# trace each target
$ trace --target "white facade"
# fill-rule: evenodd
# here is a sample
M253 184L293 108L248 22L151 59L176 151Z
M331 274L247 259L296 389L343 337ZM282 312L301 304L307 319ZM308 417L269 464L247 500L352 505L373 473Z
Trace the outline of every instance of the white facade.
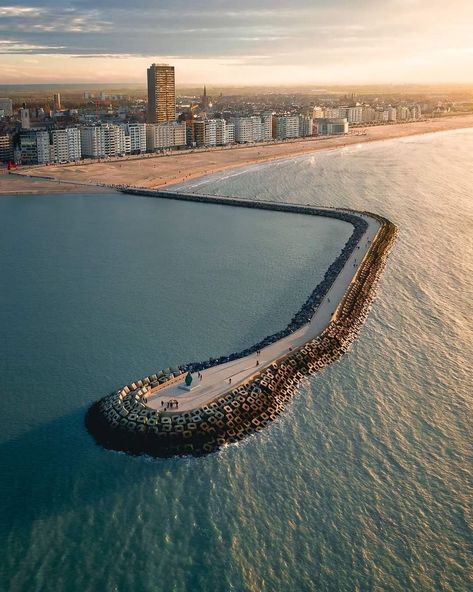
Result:
M81 149L81 136L79 128L68 128L63 130L55 130L51 132L53 152L53 160L58 163L76 161L80 160L82 154Z
M313 135L313 118L308 116L301 115L299 118L299 137L308 137Z
M217 127L216 120L210 119L205 121L204 142L205 146L213 147L217 145Z
M127 125L130 142L130 153L142 153L146 152L146 124L142 123L131 123Z
M234 138L237 143L250 143L269 140L272 138L272 115L270 114L260 116L242 117L233 117L231 121L234 125Z
M102 126L81 127L81 151L83 156L86 157L96 158L105 157L105 133Z
M228 144L227 131L227 122L223 119L215 119L216 131L216 145L219 146Z
M388 112L388 121L390 121L395 122L397 119L397 112L395 107L389 106L387 110Z
M376 117L376 111L374 108L370 107L364 107L363 109L362 122L365 123L369 123L375 121Z
M237 143L249 143L253 142L253 125L252 121L250 117L239 117L231 119L234 126L234 138Z
M37 154L37 158L38 164L46 164L51 162L52 160L51 156L49 132L45 131L36 131Z
M277 139L282 139L295 138L299 137L299 116L277 116L273 118L273 137Z
M82 155L86 157L97 158L119 156L126 154L131 142L127 142L125 136L125 131L121 126L114 124L102 124L95 126L90 126L81 128L81 147Z
M359 106L354 106L356 107L349 107L347 111L347 119L349 123L362 123L363 119L363 107Z
M164 122L166 123L152 124L147 124L146 129L146 139L147 149L150 151L154 151L167 148L173 148L187 145L186 144L186 126L185 122Z
M125 133L122 127L118 125L112 124L106 124L102 125L104 130L104 138L105 156L116 156L125 154Z
M235 143L235 126L233 122L226 122L226 144L231 144Z

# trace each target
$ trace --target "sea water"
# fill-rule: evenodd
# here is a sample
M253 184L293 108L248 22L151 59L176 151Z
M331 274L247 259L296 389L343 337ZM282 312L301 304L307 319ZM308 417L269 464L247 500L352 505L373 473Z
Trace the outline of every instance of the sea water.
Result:
M0 198L1 441L1 591L316 591L320 590L465 591L472 589L472 343L473 129L348 147L219 174L185 185L186 190L280 201L351 207L384 214L399 226L400 236L381 281L375 305L356 343L340 361L306 381L283 415L262 432L208 457L155 460L102 450L85 431L82 420L89 404L118 386L160 368L237 350L286 325L350 234L350 226L337 221L211 205L183 203L118 195L41 196Z

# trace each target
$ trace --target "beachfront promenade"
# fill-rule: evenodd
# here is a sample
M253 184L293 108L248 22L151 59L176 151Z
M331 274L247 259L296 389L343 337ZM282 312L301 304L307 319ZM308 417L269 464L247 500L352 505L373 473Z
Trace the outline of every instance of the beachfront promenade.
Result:
M148 376L127 385L94 403L86 415L86 427L99 443L106 447L138 454L144 453L159 457L183 454L205 454L261 430L278 416L298 390L299 383L306 376L320 371L345 353L361 328L374 298L376 286L397 235L395 225L378 215L350 210L218 196L132 188L122 190L127 194L153 198L182 200L334 218L353 225L353 233L342 247L339 255L326 271L323 278L285 328L242 351L200 362L192 362ZM184 389L187 372L192 372L192 389Z

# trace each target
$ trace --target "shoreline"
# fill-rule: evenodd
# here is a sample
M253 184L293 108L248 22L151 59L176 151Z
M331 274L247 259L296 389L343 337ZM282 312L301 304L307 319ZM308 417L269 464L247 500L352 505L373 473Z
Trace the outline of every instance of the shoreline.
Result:
M87 191L110 191L119 186L129 186L153 189L166 188L224 171L301 156L322 151L331 151L354 145L455 130L473 128L473 114L444 119L379 126L366 127L367 135L356 135L303 139L278 143L264 143L248 146L198 151L194 152L186 151L178 152L167 155L154 155L121 160L94 162L75 165L52 165L30 168L20 169L11 175L4 173L0 175L0 195L28 193L71 193ZM44 177L54 177L50 181Z

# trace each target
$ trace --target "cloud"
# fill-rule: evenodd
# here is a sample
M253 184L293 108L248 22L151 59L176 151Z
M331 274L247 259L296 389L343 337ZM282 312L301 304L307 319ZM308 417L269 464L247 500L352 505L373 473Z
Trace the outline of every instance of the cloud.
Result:
M401 68L416 56L434 54L441 47L451 48L447 56L460 55L464 62L472 56L465 48L470 48L470 25L473 20L473 3L469 0L450 0L446 3L435 0L356 0L257 0L205 0L136 0L132 3L127 0L70 0L66 6L62 0L26 0L24 4L0 7L0 38L9 42L0 47L2 53L46 54L107 59L116 56L154 59L160 56L175 56L179 59L225 59L243 66L279 65L299 71L337 69L348 63L370 70L370 63L398 63Z

